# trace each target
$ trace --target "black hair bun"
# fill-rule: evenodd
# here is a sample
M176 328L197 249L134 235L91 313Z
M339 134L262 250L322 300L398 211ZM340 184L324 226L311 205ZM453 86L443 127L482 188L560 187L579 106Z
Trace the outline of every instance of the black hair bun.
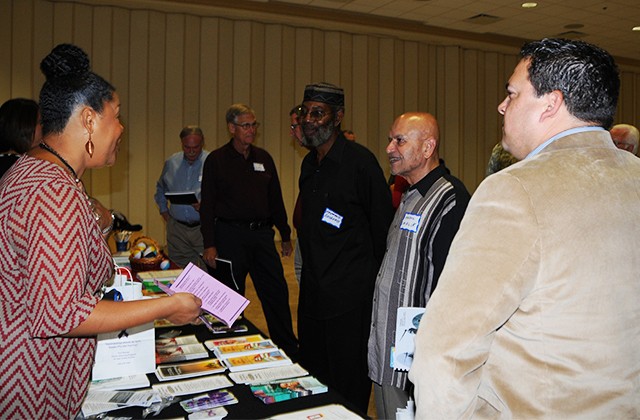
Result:
M40 67L47 80L82 76L90 71L90 60L86 53L80 48L71 44L59 44L42 60Z

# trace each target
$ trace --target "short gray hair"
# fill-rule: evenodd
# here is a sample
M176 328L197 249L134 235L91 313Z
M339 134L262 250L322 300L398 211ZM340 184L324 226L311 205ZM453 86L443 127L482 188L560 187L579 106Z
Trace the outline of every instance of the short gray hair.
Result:
M195 125L188 125L183 128L180 133L179 137L182 139L189 135L194 134L201 136L204 140L204 135L201 128L199 126Z
M226 120L227 124L231 123L235 123L238 116L246 114L250 114L254 116L256 115L253 109L247 105L241 103L231 104L226 113Z

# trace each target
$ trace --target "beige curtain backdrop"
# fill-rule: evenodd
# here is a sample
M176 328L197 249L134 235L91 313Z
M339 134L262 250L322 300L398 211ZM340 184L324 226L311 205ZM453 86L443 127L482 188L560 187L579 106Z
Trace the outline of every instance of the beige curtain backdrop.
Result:
M146 234L163 243L165 236L164 225L153 199L156 183L166 157L180 149L178 134L185 124L199 124L204 130L207 150L217 148L229 140L223 117L227 107L234 102L245 102L254 108L261 123L257 145L268 150L276 162L290 220L295 200L300 165L305 152L290 139L288 111L301 100L306 83L324 81L343 86L346 98L346 113L343 128L355 131L358 141L373 151L388 176L388 163L385 153L388 130L396 115L415 110L432 112L441 123L441 154L452 171L472 192L482 180L491 149L501 136L501 119L495 108L505 95L504 86L517 60L518 46L478 45L469 41L437 37L352 22L296 17L211 5L231 2L205 1L121 0L54 1L50 0L2 0L0 4L0 102L16 96L37 99L43 80L38 63L57 43L72 42L89 52L94 70L115 85L121 97L125 130L118 160L114 167L88 171L83 178L89 192L109 207L123 211L133 223L142 223ZM617 122L640 124L640 67L622 66L622 91Z

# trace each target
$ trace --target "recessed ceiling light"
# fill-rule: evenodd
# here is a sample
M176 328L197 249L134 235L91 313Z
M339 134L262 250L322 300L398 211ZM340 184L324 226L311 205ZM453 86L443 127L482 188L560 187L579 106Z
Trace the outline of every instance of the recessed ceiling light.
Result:
M538 4L535 2L524 2L526 3L522 3L521 7L524 8L533 8L537 7Z

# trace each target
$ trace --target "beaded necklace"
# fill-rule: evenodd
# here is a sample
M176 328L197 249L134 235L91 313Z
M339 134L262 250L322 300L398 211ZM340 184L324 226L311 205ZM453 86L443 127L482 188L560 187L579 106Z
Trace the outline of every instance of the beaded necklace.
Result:
M94 200L89 197L84 189L84 187L81 183L81 181L78 177L76 172L70 164L56 151L43 141L39 145L39 147L49 152L58 158L64 165L72 174L75 180L76 184L81 186L82 191L87 199L95 220L99 224L100 219L101 217L97 210L95 205ZM110 225L101 230L102 234L104 235L108 234L112 230L114 222L114 217L113 212L110 211L111 221Z
M81 181L78 177L76 172L70 164L56 151L43 141L39 143L39 147L49 152L58 158L71 172L75 180L76 184L80 184Z

